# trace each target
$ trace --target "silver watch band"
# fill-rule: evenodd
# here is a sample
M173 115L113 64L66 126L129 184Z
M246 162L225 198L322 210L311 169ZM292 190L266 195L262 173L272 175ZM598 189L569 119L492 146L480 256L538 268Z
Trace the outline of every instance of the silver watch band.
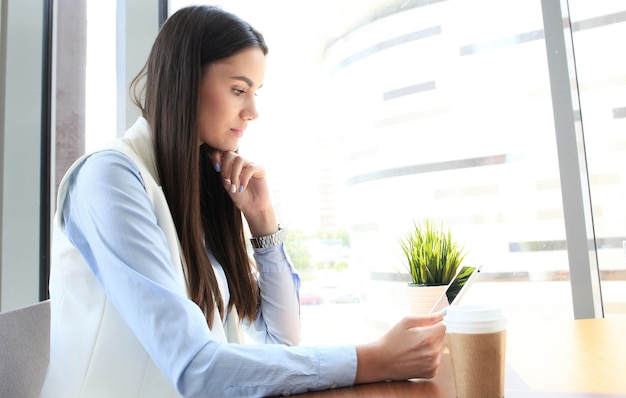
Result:
M279 227L278 231L270 235L263 236L259 237L254 237L250 239L251 244L253 248L264 248L271 247L279 245L284 242L285 238L285 231Z

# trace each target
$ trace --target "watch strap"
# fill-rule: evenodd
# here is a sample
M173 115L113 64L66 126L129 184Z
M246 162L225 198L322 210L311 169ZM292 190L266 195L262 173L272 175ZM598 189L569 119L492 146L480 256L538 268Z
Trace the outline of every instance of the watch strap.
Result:
M278 231L270 235L263 236L257 237L251 237L250 241L253 248L265 248L270 247L277 246L284 242L285 238L285 231L279 227Z

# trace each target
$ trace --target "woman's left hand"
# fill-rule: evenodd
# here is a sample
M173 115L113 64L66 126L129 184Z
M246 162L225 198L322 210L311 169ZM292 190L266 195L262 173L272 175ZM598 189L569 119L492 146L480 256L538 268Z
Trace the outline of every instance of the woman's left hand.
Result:
M243 213L248 223L253 236L262 236L271 234L277 231L278 226L270 198L268 185L266 179L266 172L264 168L251 162L233 151L223 152L214 150L211 156L214 167L222 177L224 187L233 202Z

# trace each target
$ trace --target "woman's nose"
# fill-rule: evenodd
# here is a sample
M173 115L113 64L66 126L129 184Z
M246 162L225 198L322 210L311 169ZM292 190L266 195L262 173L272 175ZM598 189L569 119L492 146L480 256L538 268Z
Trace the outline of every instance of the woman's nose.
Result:
M254 100L251 100L248 105L242 111L242 118L248 120L253 120L258 118L259 116L257 109L256 104Z

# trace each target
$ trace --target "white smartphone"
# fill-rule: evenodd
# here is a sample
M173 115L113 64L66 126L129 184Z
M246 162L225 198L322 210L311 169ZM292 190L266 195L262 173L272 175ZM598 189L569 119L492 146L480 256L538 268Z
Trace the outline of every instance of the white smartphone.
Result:
M438 299L432 308L430 313L438 312L449 306L457 305L466 293L469 287L480 271L481 265L476 266L461 266L454 278L449 284L447 288Z

